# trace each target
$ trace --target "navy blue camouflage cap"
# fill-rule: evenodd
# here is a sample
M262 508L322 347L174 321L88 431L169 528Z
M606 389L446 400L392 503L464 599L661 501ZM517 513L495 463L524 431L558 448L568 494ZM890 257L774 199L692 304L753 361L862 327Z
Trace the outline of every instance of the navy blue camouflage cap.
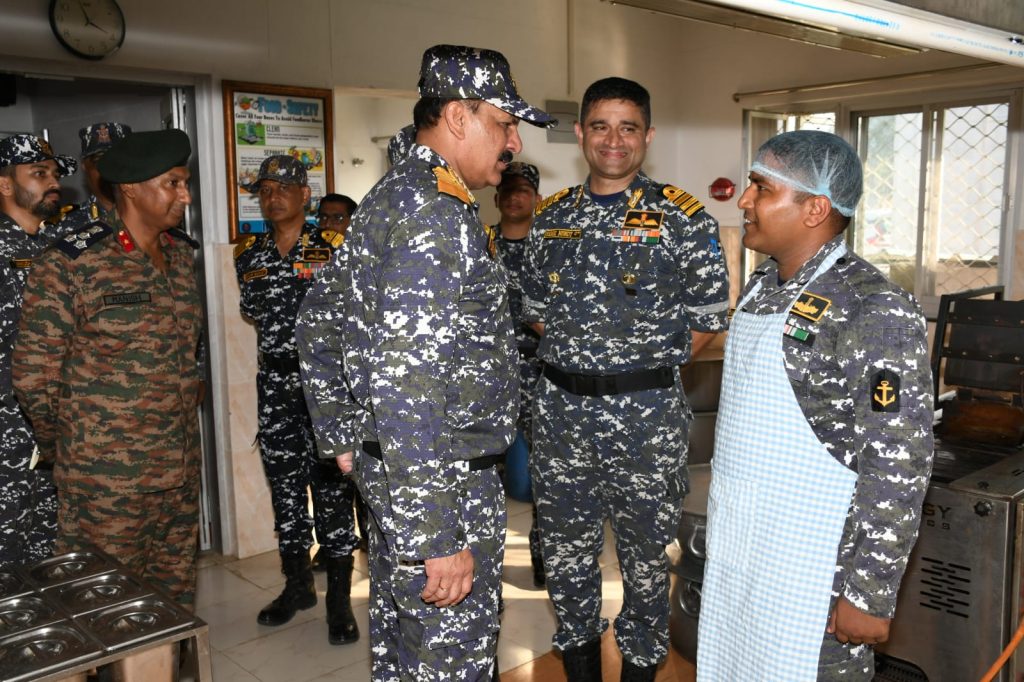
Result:
M64 177L72 174L77 170L78 164L77 160L70 156L56 155L48 141L30 134L15 134L0 140L0 168L10 166L27 164L50 160L54 160L58 166L59 176Z
M522 177L528 181L535 191L539 191L539 185L540 179L538 167L528 163L515 161L510 163L502 173L500 182L498 186L499 189L507 180L513 177Z
M392 166L396 165L405 159L409 154L416 140L416 127L411 124L404 127L395 134L390 140L388 145L387 152L389 162Z
M104 152L131 133L131 127L125 124L114 122L100 122L84 127L79 130L82 148L80 157L84 159L95 154Z
M303 186L308 185L308 179L306 167L301 161L289 155L281 155L268 156L261 164L257 177L254 181L243 187L252 194L258 192L260 183L264 180L271 180L286 184L291 184Z
M186 165L191 154L191 144L188 136L184 131L175 129L136 132L127 136L109 148L97 161L97 167L102 177L109 182L119 184L142 182L158 176L173 168Z
M420 97L431 97L445 99L480 99L506 112L538 127L550 127L556 125L558 121L545 112L530 105L519 96L515 82L511 75L509 63L501 53L492 50L443 44L434 46L424 51L418 87Z

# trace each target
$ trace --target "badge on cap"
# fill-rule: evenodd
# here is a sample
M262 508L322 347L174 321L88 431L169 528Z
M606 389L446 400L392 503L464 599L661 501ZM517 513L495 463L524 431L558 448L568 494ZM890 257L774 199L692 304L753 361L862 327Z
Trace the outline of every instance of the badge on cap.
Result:
M881 370L872 376L871 383L871 406L873 412L899 413L900 409L900 388L901 384L900 375L889 370Z

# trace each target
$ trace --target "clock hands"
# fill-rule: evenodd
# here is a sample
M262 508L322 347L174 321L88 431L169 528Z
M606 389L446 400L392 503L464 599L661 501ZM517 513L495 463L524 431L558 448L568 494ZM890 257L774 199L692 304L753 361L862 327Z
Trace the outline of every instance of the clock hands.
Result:
M85 19L85 26L91 26L98 29L102 32L109 34L109 32L99 25L92 21L87 12L84 3L80 0L79 0L78 4L80 8Z

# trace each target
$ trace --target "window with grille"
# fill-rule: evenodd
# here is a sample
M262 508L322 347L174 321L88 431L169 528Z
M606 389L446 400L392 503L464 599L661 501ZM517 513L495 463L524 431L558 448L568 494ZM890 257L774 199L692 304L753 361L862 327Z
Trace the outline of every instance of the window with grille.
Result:
M915 293L928 308L940 294L998 284L1000 280L1000 245L1005 223L1004 199L1006 193L1009 100L949 105L923 106L897 112L854 114L854 129L865 172L865 190L852 231L855 249L904 288Z

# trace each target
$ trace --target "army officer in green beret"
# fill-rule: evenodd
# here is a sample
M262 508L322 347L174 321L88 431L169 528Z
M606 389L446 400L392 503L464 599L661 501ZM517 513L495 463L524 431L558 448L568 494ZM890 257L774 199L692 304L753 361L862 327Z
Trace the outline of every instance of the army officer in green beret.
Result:
M28 281L13 365L15 391L41 442L56 450L54 476L59 498L57 550L66 552L88 545L97 546L189 608L193 605L197 543L200 448L197 408L200 380L196 355L203 320L192 255L197 244L178 228L191 201L187 163L191 150L187 134L177 130L138 132L113 145L98 163L101 174L115 188L115 211L60 240L37 260Z

